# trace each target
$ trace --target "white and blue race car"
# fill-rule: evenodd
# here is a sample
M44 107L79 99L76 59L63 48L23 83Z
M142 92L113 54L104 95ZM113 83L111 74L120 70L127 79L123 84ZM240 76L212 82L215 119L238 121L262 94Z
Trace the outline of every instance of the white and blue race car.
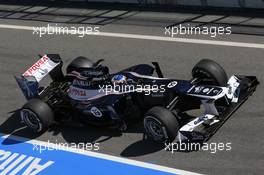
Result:
M49 54L43 56L23 74L19 77L15 77L28 102L21 108L20 112L21 118L27 127L31 129L35 132L42 132L53 125L76 122L84 123L118 129L122 131L127 129L128 124L133 121L142 121L148 138L158 142L171 142L176 138L181 141L205 141L209 139L240 106L244 102L252 95L259 83L255 76L235 75L228 78L224 70L220 65L213 61L208 59L204 59L198 62L192 69L192 78L189 80L183 80L171 78L164 78L158 63L154 62L150 65L146 64L141 64L133 66L116 73L110 74L108 67L102 65L102 60L94 62L87 58L83 57L77 57L67 66L65 75L62 71L62 61L59 55L55 54ZM52 82L46 87L39 86L39 83L46 75L50 75ZM186 115L186 111L203 108L203 112L197 116ZM152 76L156 70L157 76Z

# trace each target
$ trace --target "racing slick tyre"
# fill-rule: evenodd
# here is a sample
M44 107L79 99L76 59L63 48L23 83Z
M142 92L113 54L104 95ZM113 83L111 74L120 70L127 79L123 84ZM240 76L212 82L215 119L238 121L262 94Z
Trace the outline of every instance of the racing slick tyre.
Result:
M80 57L75 58L67 67L66 70L67 73L69 73L73 71L75 71L79 72L81 69L90 68L94 66L94 62L88 58L80 56Z
M208 59L202 59L194 66L192 70L192 74L193 78L198 78L203 80L204 79L208 79L212 80L212 85L221 86L226 86L228 79L227 75L225 71L219 64L212 60Z
M37 133L41 133L45 131L52 123L53 125L54 118L54 114L51 108L46 103L39 99L35 99L37 98L29 100L25 105L24 105L20 111L20 115L22 120L26 125L29 128L33 131Z
M179 128L179 124L176 118L171 111L163 107L162 107L157 106L152 108L145 114L144 121L144 126L147 136L153 141L162 143L165 142L172 142L175 138L177 135Z

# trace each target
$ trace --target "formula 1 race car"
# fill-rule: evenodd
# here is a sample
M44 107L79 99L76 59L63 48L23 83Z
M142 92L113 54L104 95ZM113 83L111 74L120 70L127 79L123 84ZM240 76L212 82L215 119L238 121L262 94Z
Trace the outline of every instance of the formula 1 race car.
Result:
M208 59L204 59L198 62L192 69L192 79L188 80L184 80L164 78L161 70L157 62L153 62L152 65L142 64L136 65L116 73L110 75L108 67L102 65L102 60L94 62L87 58L83 57L77 57L67 66L65 75L62 71L63 62L58 54L49 54L43 56L20 77L15 77L17 82L23 93L28 101L20 110L20 115L23 123L29 128L36 132L41 133L54 124L58 124L78 122L118 129L122 131L126 130L129 123L133 121L143 121L146 135L151 139L158 142L171 142L176 138L181 141L205 141L209 139L240 106L244 102L252 95L259 83L255 76L233 75L228 79L224 70L220 65L213 61ZM48 73L53 81L46 87L41 87L39 83ZM187 111L200 108L205 112L198 116L185 115ZM157 77L153 76L155 70Z

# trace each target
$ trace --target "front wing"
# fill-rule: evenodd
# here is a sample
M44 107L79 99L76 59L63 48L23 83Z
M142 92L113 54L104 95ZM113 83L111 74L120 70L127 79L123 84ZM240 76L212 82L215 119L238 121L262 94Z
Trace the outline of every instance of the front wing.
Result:
M177 137L179 141L186 141L203 142L209 140L217 131L232 115L248 98L248 97L252 95L256 88L259 83L255 76L236 76L239 80L239 84L236 89L231 96L230 91L232 91L232 87L229 87L227 93L222 98L225 100L226 104L223 110L224 111L220 111L218 106L214 104L215 101L211 99L207 100L202 100L202 102L205 107L205 113L201 116L196 118L180 128L179 132Z

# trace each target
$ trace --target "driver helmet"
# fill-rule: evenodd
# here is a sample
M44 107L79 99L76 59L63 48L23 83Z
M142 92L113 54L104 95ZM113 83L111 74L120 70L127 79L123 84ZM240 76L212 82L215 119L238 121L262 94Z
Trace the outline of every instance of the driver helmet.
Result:
M99 65L99 66L87 68L82 71L81 74L83 76L93 81L93 80L97 81L96 80L100 81L101 80L106 80L109 74L109 70L107 66L105 66Z
M122 84L126 82L127 81L127 77L121 74L116 74L118 75L114 75L111 81L113 84Z

